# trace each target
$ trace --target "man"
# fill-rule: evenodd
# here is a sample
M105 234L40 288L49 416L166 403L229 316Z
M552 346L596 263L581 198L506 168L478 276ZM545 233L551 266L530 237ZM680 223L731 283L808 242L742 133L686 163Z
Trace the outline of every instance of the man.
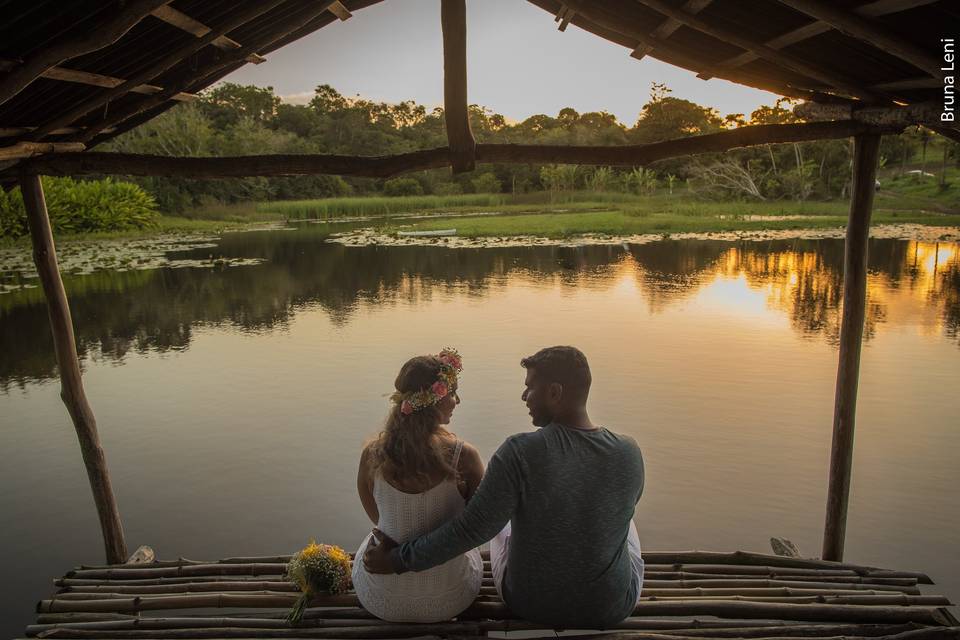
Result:
M548 347L520 362L527 371L523 396L537 431L511 435L493 456L476 493L459 516L422 537L399 545L374 529L379 544L369 548L362 560L369 572L398 573L430 569L491 539L491 564L497 590L513 613L527 620L560 628L608 628L631 614L639 598L644 565L632 516L643 489L644 475L641 451L633 439L593 425L585 409L592 377L584 354L574 347Z

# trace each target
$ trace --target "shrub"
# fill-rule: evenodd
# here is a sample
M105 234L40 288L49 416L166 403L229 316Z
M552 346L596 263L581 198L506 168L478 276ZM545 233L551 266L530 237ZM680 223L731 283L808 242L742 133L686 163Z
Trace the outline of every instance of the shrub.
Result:
M43 178L44 195L54 232L77 233L100 231L115 231L154 226L157 216L157 205L153 198L140 187L132 183L115 181L109 178L96 181L75 181L69 178ZM28 233L25 210L18 188L0 197L0 236L18 237Z
M501 184L496 175L490 172L486 172L472 179L471 182L476 193L500 193L501 189Z
M423 195L423 189L420 183L416 179L410 178L397 178L388 180L384 183L383 190L384 194L391 197L402 196L416 196Z
M441 196L456 195L462 194L462 188L460 184L455 182L445 182L439 183L434 187L434 193Z

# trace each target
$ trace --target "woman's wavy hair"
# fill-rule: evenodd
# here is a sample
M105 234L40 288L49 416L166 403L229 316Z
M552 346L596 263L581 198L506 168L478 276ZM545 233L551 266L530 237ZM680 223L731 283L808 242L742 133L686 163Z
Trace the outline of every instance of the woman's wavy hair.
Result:
M373 470L379 470L387 480L415 477L424 481L441 473L445 476L455 477L457 472L451 464L440 437L449 433L440 423L440 414L436 406L429 406L405 415L401 412L399 403L394 403L386 419L384 428L369 448ZM436 356L416 356L407 361L402 367L394 383L397 391L406 394L428 389L438 378L442 363Z

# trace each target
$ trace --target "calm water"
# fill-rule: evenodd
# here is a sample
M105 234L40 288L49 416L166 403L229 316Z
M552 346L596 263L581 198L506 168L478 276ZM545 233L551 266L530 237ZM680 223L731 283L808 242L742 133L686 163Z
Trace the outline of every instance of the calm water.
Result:
M532 428L520 399L523 376L518 359L550 344L572 343L586 351L594 370L593 421L634 436L643 448L649 478L635 517L646 549L769 550L769 536L788 536L808 555L819 555L829 458L841 290L841 240L746 243L691 241L608 247L450 250L430 247L348 248L324 243L320 230L228 234L215 254L266 259L260 266L97 273L68 280L88 394L98 419L130 550L149 543L162 558L289 553L312 537L353 549L370 526L355 495L356 460L363 440L378 431L393 378L406 357L455 345L465 357L461 399L452 427L488 456L511 433ZM939 583L937 590L960 600L960 504L955 497L960 480L960 246L883 240L871 242L868 304L846 556L852 562L926 571ZM76 564L102 562L102 543L75 432L60 401L46 313L38 289L0 295L0 509L1 637L20 636L37 600L52 593L51 579Z

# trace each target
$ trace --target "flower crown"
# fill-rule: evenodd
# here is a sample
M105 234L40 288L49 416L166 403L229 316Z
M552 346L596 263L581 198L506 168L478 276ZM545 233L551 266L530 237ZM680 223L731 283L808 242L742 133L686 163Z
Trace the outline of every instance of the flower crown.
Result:
M441 363L438 379L428 388L413 392L402 393L398 391L392 394L390 398L393 402L400 405L400 410L403 415L409 415L426 407L434 405L448 395L457 382L458 373L462 371L462 358L454 348L445 348L437 356Z

